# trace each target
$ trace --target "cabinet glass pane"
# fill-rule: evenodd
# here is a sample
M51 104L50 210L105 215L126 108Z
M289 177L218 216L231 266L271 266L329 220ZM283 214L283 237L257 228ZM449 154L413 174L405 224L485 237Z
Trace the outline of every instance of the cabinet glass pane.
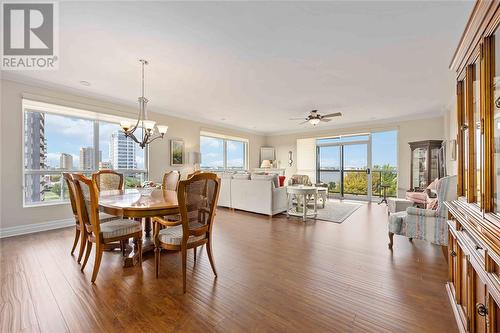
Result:
M413 168L412 172L413 176L412 183L412 187L415 189L424 189L427 185L427 148L416 148L413 152L413 157L412 155L413 163Z
M431 150L431 166L430 164L431 172L431 176L430 180L433 181L437 178L439 177L439 169L438 162L439 148L434 148L432 149Z
M476 192L475 197L477 203L480 203L481 199L481 147L480 112L480 64L478 60L474 65L473 76L473 117L474 123L471 131L471 135L474 135L475 152L474 175L474 188Z
M499 202L500 204L500 40L497 42L495 36L494 58L495 66L495 72L493 82L493 87L494 91L493 94L494 102L493 119L494 151L493 165L494 175L493 181L494 203L494 212L500 212Z
M467 126L465 126L463 132L463 143L461 148L462 150L463 161L462 162L464 167L463 168L462 182L463 186L463 194L466 195L468 186L468 178L467 174L468 168L468 133ZM465 95L465 91L463 91L462 96L462 101L461 101L463 108L463 112L461 121L466 125L468 125L468 122L465 108L466 104ZM464 81L462 81L462 87L464 87Z

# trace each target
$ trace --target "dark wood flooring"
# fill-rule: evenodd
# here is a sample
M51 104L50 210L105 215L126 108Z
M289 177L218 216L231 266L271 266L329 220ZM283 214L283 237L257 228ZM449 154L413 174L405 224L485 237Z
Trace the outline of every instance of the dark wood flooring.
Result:
M154 277L154 259L151 254L146 256L142 267L122 268L120 253L105 253L96 284L90 284L93 254L84 273L69 252L74 230L70 228L0 240L1 293L0 298L0 332L179 332L183 331L258 332L453 332L457 331L444 286L447 274L446 262L440 247L420 241L409 242L406 238L395 236L394 252L388 250L386 207L374 204L364 204L343 223L307 222L281 216L273 219L255 214L220 209L214 227L214 254L219 277L214 279L204 248L199 249L196 265L191 250L188 255L187 294L182 293L180 253L162 253L160 279Z

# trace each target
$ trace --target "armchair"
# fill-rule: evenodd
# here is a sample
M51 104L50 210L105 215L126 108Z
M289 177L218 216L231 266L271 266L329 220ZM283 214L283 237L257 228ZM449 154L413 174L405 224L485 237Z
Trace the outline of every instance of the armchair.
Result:
M410 241L414 238L428 241L437 245L446 246L448 241L447 232L447 227L448 211L443 202L453 200L457 198L456 190L457 186L457 176L449 176L440 179L437 185L437 196L438 202L436 210L430 209L425 209L413 207L409 207L403 212L394 213L389 216L388 231L390 241L388 246L391 250L393 246L393 238L394 234L400 235L408 237Z
M292 175L288 183L289 186L298 185L302 185L311 186L312 184L308 175L299 175L295 174L297 175Z

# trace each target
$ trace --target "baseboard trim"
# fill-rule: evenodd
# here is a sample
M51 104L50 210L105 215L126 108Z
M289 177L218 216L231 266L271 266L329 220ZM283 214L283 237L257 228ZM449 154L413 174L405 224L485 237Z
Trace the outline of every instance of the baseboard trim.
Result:
M4 238L34 233L63 228L71 226L75 224L74 219L70 218L68 219L57 220L51 221L38 223L20 226L9 227L5 228L0 228L0 238Z

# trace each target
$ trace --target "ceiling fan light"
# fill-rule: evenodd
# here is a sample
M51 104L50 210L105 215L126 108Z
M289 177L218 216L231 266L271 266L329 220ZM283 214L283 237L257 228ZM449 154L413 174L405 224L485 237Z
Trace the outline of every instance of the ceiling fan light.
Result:
M314 126L316 126L318 123L319 125L320 119L318 118L313 118L309 120L309 123Z

